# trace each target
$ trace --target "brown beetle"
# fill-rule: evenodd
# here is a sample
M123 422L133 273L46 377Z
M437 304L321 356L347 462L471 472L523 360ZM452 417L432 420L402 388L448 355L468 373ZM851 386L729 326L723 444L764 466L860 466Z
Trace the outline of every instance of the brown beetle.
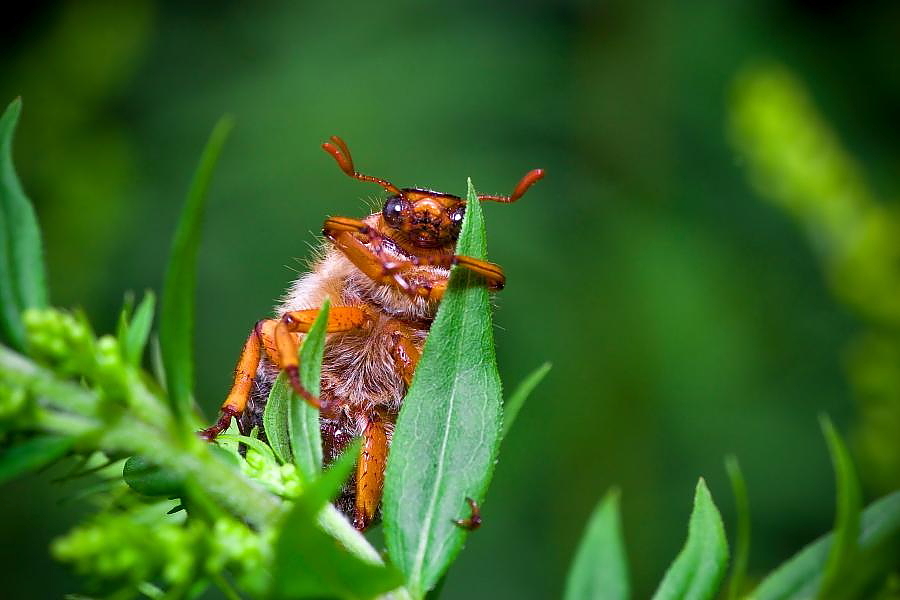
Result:
M280 318L260 320L249 334L235 370L233 385L216 424L201 433L210 440L227 428L233 416L238 418L243 433L260 424L262 413L271 386L280 369L286 372L295 391L319 410L325 464L334 460L354 437L362 436L363 441L355 475L336 503L351 519L356 529L365 530L375 517L381 500L387 454L395 420L447 284L451 266L457 265L481 276L492 291L504 288L504 271L497 264L454 254L467 201L457 196L419 188L398 188L388 181L356 172L348 146L337 135L322 145L349 177L378 184L389 193L382 210L361 220L334 216L324 222L325 249L310 271L293 282L276 311ZM316 397L300 385L296 352L303 333L308 331L326 298L331 300L321 378L321 397ZM510 196L479 195L479 200L513 203L545 174L538 168L524 175ZM478 526L467 521L460 525Z

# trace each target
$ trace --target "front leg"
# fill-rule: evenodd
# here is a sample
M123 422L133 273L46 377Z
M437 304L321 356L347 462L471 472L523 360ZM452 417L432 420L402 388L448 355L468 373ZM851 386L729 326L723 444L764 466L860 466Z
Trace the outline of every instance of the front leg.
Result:
M332 217L325 221L323 233L358 269L375 282L394 287L412 297L421 297L431 300L441 300L446 288L446 283L442 281L433 283L412 281L406 274L412 269L422 266L440 266L448 268L453 265L458 265L484 278L491 290L501 290L505 284L505 276L502 268L496 264L466 256L450 254L420 257L414 257L409 260L397 260L386 255L381 248L382 234L362 221L341 217Z
M415 286L403 276L403 272L415 266L410 261L396 260L384 253L381 244L383 237L373 228L359 220L342 217L330 217L323 226L323 235L328 239L366 276L378 283L395 287L412 296L423 295L415 292ZM371 249L362 241L371 244Z
M411 262L417 266L440 266L449 267L453 265L458 265L483 278L487 283L489 289L495 291L502 290L505 286L505 274L502 267L494 263L462 255L450 255L448 256L422 257L417 257Z

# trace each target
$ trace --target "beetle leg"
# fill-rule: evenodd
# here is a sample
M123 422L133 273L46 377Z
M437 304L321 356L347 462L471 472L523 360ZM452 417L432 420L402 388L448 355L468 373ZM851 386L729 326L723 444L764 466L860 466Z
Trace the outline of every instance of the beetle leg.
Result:
M353 514L353 526L362 532L371 524L382 498L385 465L388 451L387 429L384 416L378 412L371 414L362 435L363 442L357 464ZM414 343L412 337L412 328L400 321L390 320L386 326L391 342L390 352L398 373L409 387L421 353Z
M213 440L220 433L228 428L232 418L242 413L246 407L252 384L260 359L260 348L265 346L268 355L274 346L274 338L272 334L277 323L274 319L257 321L245 343L235 368L233 381L231 389L220 410L220 417L214 425L200 432L200 436L208 440Z
M296 392L315 408L322 408L319 399L303 387L299 379L299 366L297 352L297 345L295 333L304 333L308 332L318 315L319 309L286 312L275 328L275 339L279 357L278 366L287 373L290 383ZM344 332L360 328L371 319L361 307L336 307L330 311L326 329L327 333Z
M387 434L385 424L377 414L373 413L363 433L363 440L357 465L355 487L355 500L353 524L357 530L364 531L372 521L382 497L386 461L388 449Z
M388 451L387 429L383 415L376 412L370 416L362 435L363 439L356 471L353 516L353 526L362 532L371 524L382 498L386 460ZM392 319L386 326L391 340L390 352L398 373L409 386L421 353L412 340L412 328L401 322Z
M392 319L388 324L388 329L391 340L391 346L390 351L397 373L401 376L408 387L411 383L421 352L415 345L412 339L412 329L407 325Z
M228 427L232 418L242 413L246 408L253 380L261 358L261 350L265 352L269 360L279 368L286 371L293 387L306 401L318 408L320 402L299 383L297 351L299 346L299 337L295 334L308 332L320 309L287 312L280 320L270 319L257 322L246 341L235 369L232 387L220 410L220 417L214 425L200 432L201 437L211 440ZM348 331L362 327L370 319L362 308L353 306L335 307L330 310L326 331L330 333Z
M418 266L441 266L448 267L456 264L484 278L491 290L501 290L505 284L505 276L501 267L493 263L461 255L448 255L428 257L416 257L412 260L393 260L382 253L380 242L383 236L370 226L359 220L342 217L330 217L324 224L323 233L358 269L375 282L392 286L413 297L423 297L430 300L441 300L446 286L441 281L432 284L410 281L403 273ZM368 247L364 242L368 243L373 247Z
M324 224L323 233L360 271L376 282L397 287L406 292L412 288L400 275L401 271L414 267L412 262L400 260L392 260L383 253L381 247L382 235L373 228L359 220L342 217L330 217ZM369 243L372 247L366 246L364 242Z
M498 291L503 289L505 285L505 275L502 267L494 263L462 255L453 255L449 256L423 257L416 257L415 264L418 266L428 265L449 267L453 265L457 265L485 279L489 289Z

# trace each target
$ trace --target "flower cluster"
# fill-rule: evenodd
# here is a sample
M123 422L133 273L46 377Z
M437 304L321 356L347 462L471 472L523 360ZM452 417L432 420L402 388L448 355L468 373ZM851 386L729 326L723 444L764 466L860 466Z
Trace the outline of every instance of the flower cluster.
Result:
M203 576L218 576L226 569L237 575L246 589L260 587L259 573L267 571L272 554L273 535L257 533L233 518L223 515L211 522L199 519L185 519L183 514L166 516L161 502L118 513L101 513L90 522L80 526L53 542L52 551L56 559L71 563L77 571L94 579L96 584L113 583L116 587L133 589L147 583L176 588L187 585Z
M96 338L85 317L54 309L29 309L23 314L29 353L62 376L79 376L103 391L104 397L112 402L128 402L129 371L123 359L120 341L109 334Z
M291 463L279 464L270 450L266 452L254 447L249 447L246 453L245 460L241 462L241 468L244 473L264 486L273 493L285 498L296 498L301 492L301 481L295 465Z
M174 520L151 523L138 520L132 511L118 514L102 513L87 524L79 526L64 537L57 539L52 546L53 556L62 561L71 562L80 573L100 579L117 581L122 584L136 584L160 578L168 584L177 585L189 580L196 568L197 552L208 532L201 521L191 521L179 523Z

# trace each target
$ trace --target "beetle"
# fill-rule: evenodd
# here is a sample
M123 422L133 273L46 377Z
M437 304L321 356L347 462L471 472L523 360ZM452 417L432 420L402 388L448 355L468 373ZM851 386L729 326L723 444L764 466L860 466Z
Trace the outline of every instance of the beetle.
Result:
M335 502L361 532L375 520L381 499L387 455L396 417L412 378L430 327L448 283L451 266L462 267L480 276L491 291L503 289L506 277L500 265L454 253L467 202L459 196L422 188L398 188L389 181L357 172L348 147L342 139L334 135L322 147L351 178L380 185L388 194L381 211L360 219L332 216L323 223L324 248L309 272L294 281L275 310L279 318L259 320L251 331L235 368L232 386L215 424L200 434L211 440L237 418L242 433L262 424L262 414L267 397L278 371L284 371L297 394L319 410L324 463L332 462L355 437L363 437L355 473ZM331 301L321 373L321 394L317 397L304 388L298 377L298 349L303 333L308 332L326 298ZM529 170L509 196L479 195L478 200L514 203L545 173L542 169Z

